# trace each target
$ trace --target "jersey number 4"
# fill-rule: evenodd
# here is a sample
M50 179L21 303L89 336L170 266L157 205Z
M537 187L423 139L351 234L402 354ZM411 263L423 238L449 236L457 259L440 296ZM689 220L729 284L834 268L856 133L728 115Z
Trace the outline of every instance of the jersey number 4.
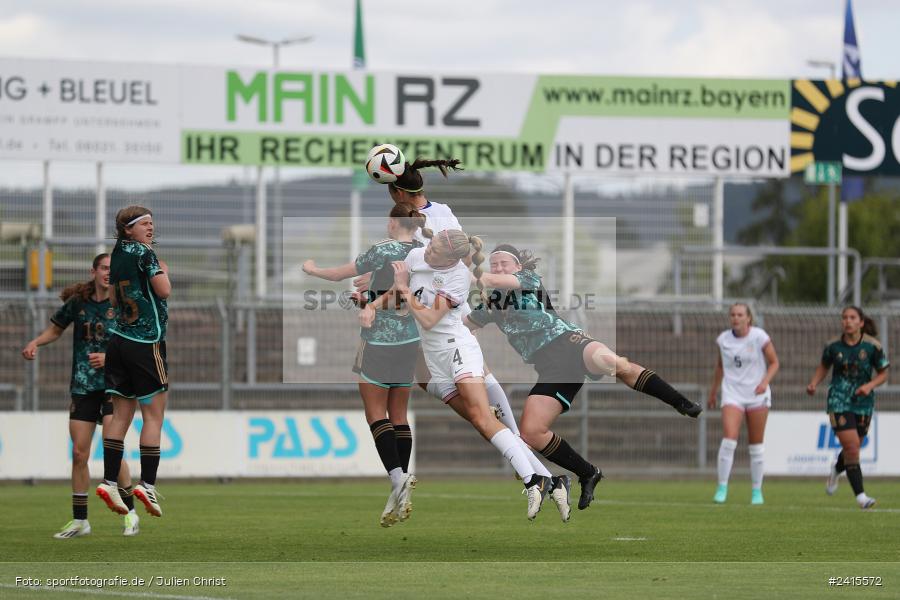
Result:
M454 353L452 360L452 362L456 363L457 365L462 366L463 362L458 348L457 348Z

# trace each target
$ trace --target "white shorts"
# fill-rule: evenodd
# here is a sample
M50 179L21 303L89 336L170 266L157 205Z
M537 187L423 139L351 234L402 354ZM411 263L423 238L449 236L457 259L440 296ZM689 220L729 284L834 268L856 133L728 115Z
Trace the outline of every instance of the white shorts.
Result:
M771 391L766 392L750 399L746 399L736 398L732 396L723 394L721 405L723 407L728 406L732 406L744 412L751 412L765 408L770 408L772 403L771 400Z
M435 387L440 391L441 397L445 402L456 394L456 383L464 379L474 377L484 377L484 360L480 345L476 342L457 346L452 346L440 351L425 351L424 355L426 364L431 375L430 387Z

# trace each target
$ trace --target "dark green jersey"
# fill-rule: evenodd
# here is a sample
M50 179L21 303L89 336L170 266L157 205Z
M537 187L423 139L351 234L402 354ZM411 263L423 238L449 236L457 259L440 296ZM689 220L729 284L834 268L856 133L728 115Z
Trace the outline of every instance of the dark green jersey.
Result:
M394 280L393 261L403 261L412 249L422 245L418 241L404 242L388 239L374 245L356 259L355 263L358 274L372 272L369 288L370 301L388 291L393 285ZM393 309L377 310L374 324L369 328L361 328L361 338L374 345L392 345L409 343L420 339L413 316L407 312L401 315Z
M861 415L872 415L874 407L874 391L865 396L857 396L856 392L859 387L871 381L874 372L888 367L889 362L878 339L868 335L863 335L860 341L854 345L847 344L842 337L829 341L823 352L821 363L827 367L833 367L832 378L828 393L827 412L851 412Z
M115 313L108 299L97 303L91 299L84 301L73 295L51 318L52 322L63 329L74 323L72 368L70 384L70 393L74 395L85 395L92 392L105 390L103 369L95 369L90 366L88 355L92 353L105 353L110 328L114 325Z
M118 240L110 258L110 293L117 316L113 332L118 335L134 341L145 343L153 343L165 340L167 317L167 302L155 295L149 279L163 272L155 253L149 245L129 240Z
M515 274L521 286L520 290L493 290L488 298L487 307L482 303L467 316L472 322L482 327L491 322L495 323L506 336L510 344L522 357L526 363L530 363L535 352L563 334L581 329L559 317L550 305L549 296L542 286L540 277L535 271L523 269Z

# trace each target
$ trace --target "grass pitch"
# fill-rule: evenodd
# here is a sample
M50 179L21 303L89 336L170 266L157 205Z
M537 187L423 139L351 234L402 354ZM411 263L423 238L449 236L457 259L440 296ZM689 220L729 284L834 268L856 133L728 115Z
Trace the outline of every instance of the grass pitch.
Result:
M61 541L51 537L69 518L68 485L0 485L0 598L79 597L130 598L521 598L765 598L900 598L900 482L870 478L867 491L880 501L876 511L859 511L844 480L836 497L825 496L822 481L767 480L765 506L751 506L749 483L733 482L727 505L712 504L713 482L603 480L598 489L598 498L586 512L574 508L571 522L563 524L549 499L533 524L525 518L526 497L519 495L520 484L510 480L442 480L420 477L411 520L385 530L377 523L389 490L388 482L336 482L305 480L284 483L162 484L164 518L152 518L139 507L141 534L134 538L121 537L121 519L91 496L89 518L94 532L90 536ZM880 577L880 586L845 583L844 577ZM25 588L16 578L39 578L39 586ZM50 586L53 579L88 578ZM841 578L842 585L828 585L831 577Z

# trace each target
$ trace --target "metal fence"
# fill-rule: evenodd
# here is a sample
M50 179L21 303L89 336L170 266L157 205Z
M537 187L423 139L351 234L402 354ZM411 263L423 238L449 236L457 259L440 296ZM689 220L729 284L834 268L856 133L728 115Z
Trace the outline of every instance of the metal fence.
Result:
M712 181L676 179L640 183L633 179L579 177L575 182L574 209L578 219L617 218L618 283L623 294L649 296L672 287L672 259L674 250L686 245L707 246L712 244L711 219L714 186ZM209 184L184 186L150 185L146 189L116 188L115 182L138 167L111 164L104 167L109 185L103 217L107 247L111 247L115 212L126 205L141 204L153 209L160 251L183 279L178 288L181 300L208 300L221 296L235 265L222 242L222 228L254 221L255 182L232 171L209 168ZM349 222L352 179L343 172L329 172L317 177L283 168L280 186L267 183L267 276L270 296L281 297L281 217L333 219L335 235L320 247L316 257L323 265L346 262L350 252L349 231L340 231L340 221ZM505 175L477 176L457 174L445 181L436 173L428 175L428 198L450 204L465 227L472 218L526 218L538 220L562 216L563 180L551 176ZM53 239L66 241L66 245L52 247L54 288L85 278L87 265L98 249L92 240L77 245L72 241L96 236L97 209L96 191L90 187L73 189L52 185ZM0 189L0 222L43 224L41 169L33 169L33 186ZM0 294L23 291L25 278L24 248L18 243L0 243ZM711 258L691 256L683 262L682 292L687 295L711 294ZM391 205L384 186L370 184L361 194L362 218L383 219ZM162 170L174 177L178 169ZM589 238L576 236L576 245ZM207 244L201 251L196 244Z
M339 310L312 315L304 324L304 335L316 339L314 363L308 365L311 383L283 384L284 315L281 303L228 304L222 302L171 303L168 342L171 387L170 406L174 409L360 409L360 403L350 368L358 331L353 313ZM554 429L611 470L627 470L630 474L693 473L713 470L720 432L718 411L706 413L697 421L686 419L655 400L612 383L586 385L572 410L563 417ZM728 327L727 306L704 303L660 304L634 302L618 306L614 327L617 350L635 362L654 369L693 400L705 402L716 358L715 336ZM36 362L25 362L19 353L27 341L48 324L48 316L59 304L49 299L0 299L0 331L5 342L0 349L0 410L66 410L71 356L71 335L41 349ZM804 392L826 341L840 333L839 312L828 308L753 307L756 321L769 332L778 351L782 369L773 384L775 410L824 411L823 395L810 399ZM435 400L416 389L411 404L417 415L417 456L422 472L443 473L504 470L505 466L494 453L474 442L471 427ZM481 337L487 363L506 386L517 415L535 376L498 334ZM900 310L871 310L880 330L880 339L888 352L900 336ZM900 388L887 386L878 391L878 410L900 411ZM587 312L580 317L588 332L596 333L610 324ZM736 467L745 468L748 460L738 452Z

